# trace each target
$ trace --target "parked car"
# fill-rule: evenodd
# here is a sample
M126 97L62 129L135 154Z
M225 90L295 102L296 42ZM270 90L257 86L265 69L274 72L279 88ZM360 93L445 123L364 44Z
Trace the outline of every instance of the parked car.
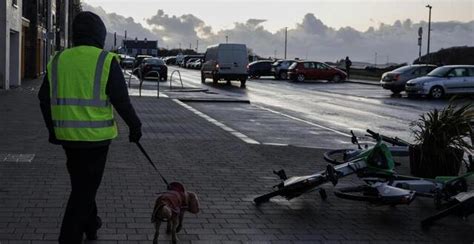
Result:
M186 62L187 64L188 60L195 58L202 58L205 56L201 55L184 55L183 58L182 58L180 63L177 64L181 67L186 67Z
M185 68L192 68L192 64L196 61L200 59L198 58L192 58L188 60L185 65Z
M415 78L427 75L427 74L437 67L435 65L421 64L418 65L413 65L403 66L389 72L384 73L381 77L380 83L384 89L391 90L395 95L405 90L405 86L407 81Z
M132 68L134 63L135 63L135 58L127 56L126 56L122 58L121 58L120 62L121 66L123 69Z
M167 65L175 65L176 63L176 56L168 56L170 57L166 57L163 59Z
M160 79L161 80L166 82L167 78L168 69L165 63L162 59L156 58L145 58L139 67L139 71L138 74L139 78L143 79L147 77L157 77L156 73L155 72L158 72Z
M132 68L133 70L133 72L136 76L138 72L138 70L134 70L139 67L144 59L148 58L152 58L152 56L146 55L138 55L135 57L135 61Z
M330 66L326 64L321 62L309 61L297 61L290 66L288 70L288 77L290 80L297 81L301 82L305 80L325 80L337 82L344 81L348 75L344 71Z
M271 70L276 80L277 79L281 79L285 80L288 79L287 75L288 69L292 64L296 62L296 60L278 60L272 64L272 68Z
M254 79L258 79L262 76L273 76L272 67L273 61L267 60L261 60L259 61L255 61L249 64L247 68L249 77L253 78Z
M212 78L213 82L216 83L221 79L229 81L231 80L240 80L241 84L241 87L244 87L248 76L247 70L248 60L247 48L245 44L229 44L218 44L208 47L204 57L201 69L201 82L204 83L206 78Z
M191 68L194 69L200 69L202 65L202 60L200 59L198 59L192 63L191 64Z
M438 99L442 97L446 94L464 94L469 93L474 94L474 65L449 65L447 66L443 66L435 69L423 77L416 78L408 81L405 87L406 93L410 96L423 95L427 95L433 98Z

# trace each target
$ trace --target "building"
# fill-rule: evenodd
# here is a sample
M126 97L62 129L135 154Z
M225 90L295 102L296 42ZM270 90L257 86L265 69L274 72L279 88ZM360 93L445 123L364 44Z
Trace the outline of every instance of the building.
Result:
M39 78L45 73L47 64L56 51L62 50L71 46L72 19L81 9L80 0L8 0L0 2L0 89L8 89L13 86L21 86L21 79L30 79Z
M47 5L46 0L23 0L23 18L28 21L28 25L24 27L24 36L22 62L22 67L24 68L22 78L31 79L40 77L45 72L47 59L45 55L46 51L47 37Z
M131 56L142 55L146 55L157 56L158 54L158 41L152 41L146 39L146 38L143 40L137 40L139 39L131 40L123 40L122 45L122 46L119 51L121 53Z
M21 69L22 25L22 1L14 0L7 0L5 1L0 1L0 89L8 89L12 86L21 86Z

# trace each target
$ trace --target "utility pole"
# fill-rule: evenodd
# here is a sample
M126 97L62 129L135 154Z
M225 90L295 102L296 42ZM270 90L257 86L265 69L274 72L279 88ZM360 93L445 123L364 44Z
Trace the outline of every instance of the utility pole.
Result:
M277 51L275 48L274 53L274 59L276 59L276 55Z
M196 52L198 52L199 40L196 40Z
M284 59L288 58L287 57L287 31L288 27L285 27L285 40L284 55Z
M427 56L430 52L430 40L431 24L431 12L432 6L428 4L428 5L425 6L428 8L429 8L429 17L428 28L428 32L427 49Z
M192 45L193 44L189 43L189 47L190 51L192 49Z
M117 43L117 39L116 32L114 32L114 43L113 48L115 51Z
M375 58L374 63L376 69L377 66L377 52L375 52Z
M228 43L228 35L225 36L226 39L226 43Z
M419 55L418 62L421 62L421 56L422 40L423 28L420 26L418 30L418 41L419 51Z

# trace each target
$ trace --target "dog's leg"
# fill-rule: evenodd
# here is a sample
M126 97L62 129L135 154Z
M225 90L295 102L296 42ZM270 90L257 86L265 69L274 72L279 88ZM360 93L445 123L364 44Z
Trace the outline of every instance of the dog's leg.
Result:
M155 223L155 233L153 241L153 244L157 244L158 243L159 231L161 223L160 219L159 221L158 219Z
M176 244L178 239L177 236L176 230L178 222L178 216L173 216L173 218L171 218L170 222L172 222L171 228L172 240L172 244Z
M184 215L184 210L181 210L179 215L179 219L178 222L179 220L176 230L176 232L180 232L182 228L183 219Z

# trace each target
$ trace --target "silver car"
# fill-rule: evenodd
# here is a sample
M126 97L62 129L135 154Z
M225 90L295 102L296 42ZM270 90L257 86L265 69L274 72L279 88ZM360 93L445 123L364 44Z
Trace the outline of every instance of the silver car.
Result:
M437 99L442 97L446 94L459 94L474 93L474 65L450 65L441 67L435 69L425 76L410 80L406 84L405 90L409 96L418 95L428 95L433 98Z
M381 78L380 82L383 88L390 90L395 94L397 94L405 90L405 85L407 81L419 77L424 76L437 67L434 65L421 64L417 65L413 65L403 66L389 72L384 73Z

